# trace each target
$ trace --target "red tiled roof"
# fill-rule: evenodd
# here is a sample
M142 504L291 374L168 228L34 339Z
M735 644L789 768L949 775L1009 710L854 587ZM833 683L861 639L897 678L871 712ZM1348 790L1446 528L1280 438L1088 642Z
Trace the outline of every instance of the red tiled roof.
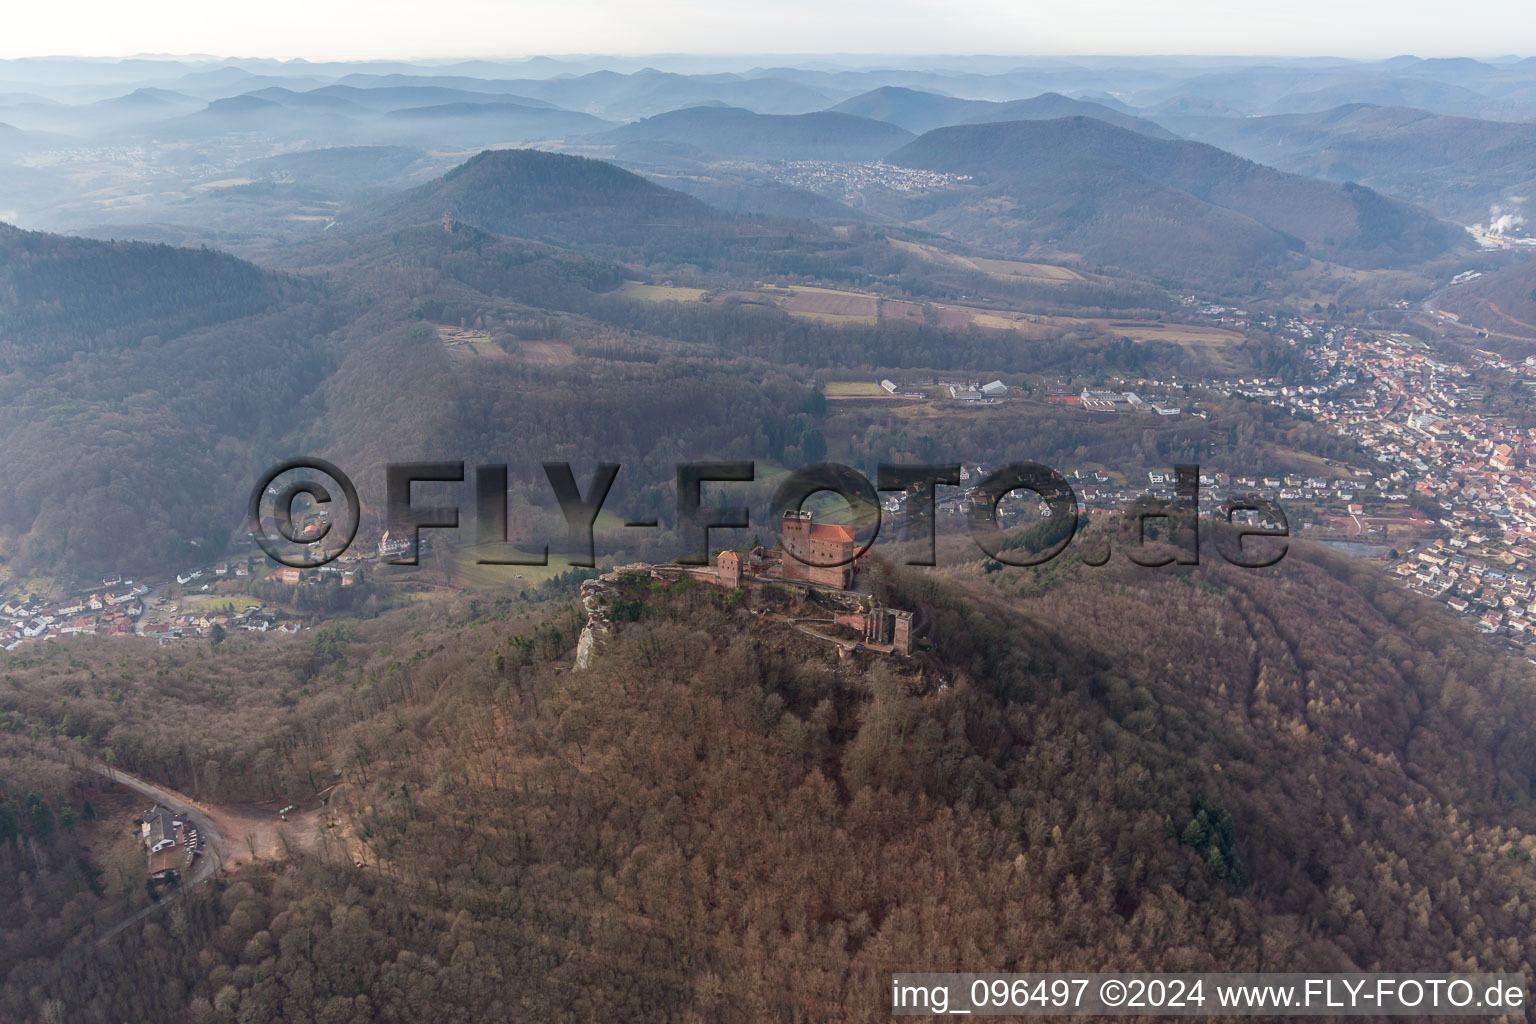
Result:
M149 874L153 874L161 871L181 868L186 854L186 847L178 844L161 850L150 855L148 865Z

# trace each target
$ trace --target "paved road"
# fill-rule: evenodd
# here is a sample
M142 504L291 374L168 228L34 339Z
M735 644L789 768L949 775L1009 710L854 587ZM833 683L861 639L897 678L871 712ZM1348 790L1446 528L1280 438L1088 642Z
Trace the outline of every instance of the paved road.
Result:
M153 602L163 588L163 586L152 586L149 591L140 598L143 608L142 612L135 621L134 630L135 634L144 635L145 627L150 623L153 613Z

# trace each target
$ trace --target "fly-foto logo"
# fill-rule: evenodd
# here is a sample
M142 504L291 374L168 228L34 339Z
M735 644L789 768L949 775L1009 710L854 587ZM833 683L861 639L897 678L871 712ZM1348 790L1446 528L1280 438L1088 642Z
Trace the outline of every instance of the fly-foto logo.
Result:
M901 536L916 543L905 559L907 565L936 565L938 487L961 485L960 464L880 464L874 482L857 470L837 463L820 463L793 471L773 493L767 520L780 530L808 519L803 507L814 494L836 493L863 523L850 530L857 540L828 551L787 543L784 550L804 565L827 569L849 564L869 552L880 532L883 520L881 492L902 494ZM268 556L287 567L312 568L340 558L356 538L362 511L356 487L346 474L327 460L298 457L275 466L253 487L247 507L251 534ZM1015 566L1041 565L1063 554L1077 535L1082 505L1066 476L1043 464L1022 461L994 470L963 496L968 530L979 548L998 563ZM1127 559L1144 566L1199 564L1199 466L1178 465L1172 498L1141 496L1122 509ZM752 461L678 463L676 467L676 530L680 564L703 565L710 561L710 531L749 529L753 522L749 506L704 506L703 484L728 485L754 483L757 469ZM385 466L385 525L394 543L381 551L390 564L415 565L421 530L458 530L462 513L459 504L423 506L412 503L414 483L465 484L464 462L405 462ZM1237 528L1213 535L1217 552L1230 564L1251 569L1275 565L1287 552L1288 523L1279 503L1256 493L1222 503L1219 517ZM567 527L566 559L574 566L596 565L595 525L622 465L599 464L583 493L569 462L545 462L542 467ZM508 546L508 466L480 465L472 473L477 545ZM1007 497L1025 491L1038 501L1038 521L1026 535L1004 526L999 508ZM511 552L477 558L478 564L516 566L548 565L549 548L537 554ZM1102 539L1078 552L1087 565L1105 565L1113 553ZM303 530L294 525L294 502L305 495L320 512ZM1164 521L1163 544L1152 550L1145 546L1150 521ZM627 529L661 529L658 518L623 521ZM1249 546L1242 542L1249 537L1268 539Z

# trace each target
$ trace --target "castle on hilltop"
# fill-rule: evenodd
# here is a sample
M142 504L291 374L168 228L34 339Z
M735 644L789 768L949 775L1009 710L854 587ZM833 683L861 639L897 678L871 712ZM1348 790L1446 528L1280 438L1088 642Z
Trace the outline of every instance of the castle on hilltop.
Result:
M783 513L781 528L783 551L778 573L783 579L800 580L846 590L852 587L862 556L856 557L856 532L854 526L816 523L811 512L788 510Z

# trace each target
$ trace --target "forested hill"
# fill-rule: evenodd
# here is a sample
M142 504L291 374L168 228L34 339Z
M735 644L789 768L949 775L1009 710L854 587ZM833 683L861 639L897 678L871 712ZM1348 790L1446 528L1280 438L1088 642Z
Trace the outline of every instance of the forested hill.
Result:
M1449 289L1438 302L1445 308L1457 312L1477 327L1536 341L1536 261L1527 258L1463 285Z
M1105 256L1104 261L1156 270L1198 269L1201 256L1219 258L1224 272L1241 274L1258 262L1273 261L1276 246L1359 267L1393 267L1419 263L1471 242L1464 229L1439 221L1421 209L1355 185L1326 182L1277 171L1200 143L1154 139L1086 117L1025 121L939 128L888 156L897 165L981 176L983 187L970 199L961 194L962 214L969 205L969 224L947 225L972 236L1026 222L1034 238L1062 238L1062 246ZM1021 204L1017 216L988 221L999 196Z
M0 370L55 362L81 351L111 350L138 344L148 337L170 340L191 330L272 311L311 292L310 286L276 275L224 253L133 242L111 242L24 231L0 223Z
M691 197L662 187L604 161L532 150L485 151L431 183L359 208L347 222L353 230L388 230L440 221L444 215L491 232L548 241L623 245L643 238L647 233L723 225L730 220L729 215Z
M105 643L48 646L0 694L0 707L25 726L0 740L115 751L116 763L207 799L306 802L334 781L318 842L293 841L288 857L224 877L90 955L20 964L9 977L0 1014L25 1018L34 1001L57 1000L64 1020L501 1020L888 1020L892 970L1531 971L1536 701L1530 665L1492 650L1438 608L1347 562L1298 545L1276 570L1144 569L1119 559L1103 570L1054 563L1045 573L968 569L874 576L884 600L923 612L933 650L908 659L835 651L761 611L798 614L785 593L763 592L751 607L711 586L632 584L610 595L618 625L584 672L569 665L581 620L574 600L429 603L305 640L231 638L214 654L192 645L156 650L153 670ZM91 677L110 657L114 689ZM216 672L215 690L179 681Z
M240 520L239 497L256 462L273 460L281 437L304 420L304 400L332 368L327 339L345 314L312 282L275 274L220 252L39 234L0 226L0 452L0 546L10 567L46 567L51 574L164 571L198 550L223 549Z
M1056 93L1046 93L1035 97L999 103L986 110L977 112L964 120L967 124L990 123L1018 120L1036 121L1057 119L1067 117L1086 117L1157 139L1177 139L1176 135L1155 122L1087 100L1075 99Z
M888 122L918 133L947 125L1049 119L1071 116L1085 116L1158 138L1174 138L1174 134L1158 124L1092 101L1073 99L1057 93L1045 93L1031 98L1004 102L958 98L896 86L883 86L845 101L830 109Z
M1466 223L1483 222L1490 216L1490 206L1519 207L1514 197L1528 195L1536 180L1536 124L1445 116L1407 107L1379 107L1355 102L1326 111L1258 117L1166 116L1161 119L1186 136L1289 171L1339 181L1354 180Z

